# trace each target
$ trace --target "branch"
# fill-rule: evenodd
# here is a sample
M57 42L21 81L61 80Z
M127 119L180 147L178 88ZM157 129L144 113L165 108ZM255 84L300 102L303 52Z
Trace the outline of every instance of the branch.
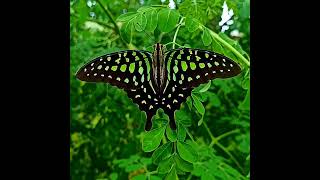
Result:
M120 32L119 28L114 19L113 16L109 10L108 7L103 6L103 4L99 1L101 0L96 0L106 14L114 26L115 30L119 35L120 33Z
M224 40L216 33L212 31L212 30L208 28L209 31L211 35L212 36L222 43L225 47L232 51L236 56L240 58L240 60L244 63L249 67L250 67L250 63L249 60L247 60L244 56L228 43Z
M177 27L176 31L174 35L173 42L172 40L173 43L172 48L175 49L177 35L180 28L184 19L184 17L182 17Z

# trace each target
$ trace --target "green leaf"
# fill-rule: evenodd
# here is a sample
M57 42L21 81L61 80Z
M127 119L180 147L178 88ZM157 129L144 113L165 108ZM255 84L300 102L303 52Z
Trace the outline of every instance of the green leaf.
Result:
M210 88L211 84L211 81L209 81L203 88L198 91L201 93L205 92Z
M239 106L239 109L244 110L250 110L250 89L248 89L244 100L243 101Z
M162 160L159 164L157 169L159 174L164 174L168 173L173 165L174 161L174 156L170 156L169 158Z
M176 26L177 23L178 25L179 17L179 13L175 10L164 8L159 11L158 16L159 21L158 23L159 29L163 32L169 32L173 30Z
M193 169L193 164L188 162L184 160L178 155L177 154L174 158L176 165L176 167L183 171L187 172L191 172Z
M152 164L152 159L151 158L147 158L143 157L140 159L141 163L145 164L143 165L148 165Z
M198 126L199 126L201 125L203 121L203 117L205 112L205 109L203 105L198 98L198 97L193 94L191 95L193 100L193 104L197 111L200 113L201 117L201 118L198 122Z
M178 123L178 132L177 137L179 141L184 141L186 137L186 130L184 126L180 123Z
M206 21L208 17L207 12L208 4L207 6L207 1L203 0L184 0L179 6L179 13L180 11L182 15L187 17L189 16L194 18L197 19L202 22L202 23ZM212 1L208 1L208 3L210 2Z
M152 162L155 164L157 164L164 159L165 159L170 156L172 149L172 142L166 142L168 143L164 144L154 151L154 154L153 152L151 159L152 157Z
M132 40L133 35L134 31L134 28L133 21L131 20L127 22L123 24L123 25L120 30L120 34L123 39L127 42L130 43Z
M204 28L203 31L203 33L201 37L203 42L204 46L209 46L212 42L212 38L208 29L206 28Z
M194 148L190 145L184 142L182 142L178 141L177 146L178 152L181 158L189 162L194 163L197 161L198 155Z
M147 178L145 174L141 174L136 176L135 176L131 179L134 180L146 180Z
M181 110L177 110L175 113L176 120L183 125L187 127L191 126L192 122L191 122L192 120L191 113L186 111L188 110L186 109L179 109ZM189 101L191 103L192 103L191 101L191 97ZM192 107L192 104L190 104L190 107Z
M225 34L221 32L218 34L218 35L229 44L232 46L243 55L247 55L247 54L241 47L238 42L230 38Z
M146 16L144 14L140 13L139 13L134 20L134 25L136 30L140 32L142 31L146 28L147 20Z
M147 20L146 30L151 32L155 30L157 26L158 22L158 16L157 9L154 9L145 13Z
M151 175L150 178L150 180L163 180L159 177L154 175Z
M144 6L140 7L137 11L137 12L141 13L145 13L153 10L156 8L149 6Z
M142 143L142 147L143 151L148 152L150 152L156 149L160 144L162 138L163 138L166 126L161 127L156 129L154 129L144 134L143 140Z
M185 25L189 32L193 32L197 30L200 26L200 22L197 22L199 21L191 17L186 17Z
M209 100L210 98L210 101L214 107L219 107L221 104L221 102L218 96L214 93L210 93Z
M173 166L170 171L165 178L165 180L177 180L180 178L178 178L175 166Z
M224 54L224 50L220 43L219 42L219 41L214 38L212 38L213 40L212 45L212 49L216 52L222 54Z
M114 172L112 173L111 173L109 177L110 177L111 180L117 180L118 178L118 174Z
M167 137L171 142L175 142L177 139L177 131L172 130L169 125L168 127L167 125L166 132Z
M130 20L131 20L137 16L137 13L135 12L129 12L125 14L121 14L116 20L116 21L127 22Z
M192 97L194 106L201 115L203 115L205 113L205 109L203 105L200 101L198 97L196 95L192 94Z
M126 172L130 172L143 168L143 165L141 164L134 164L126 166L125 170Z

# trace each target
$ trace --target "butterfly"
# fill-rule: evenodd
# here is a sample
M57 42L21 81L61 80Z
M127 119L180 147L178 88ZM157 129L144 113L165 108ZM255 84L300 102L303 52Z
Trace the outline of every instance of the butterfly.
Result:
M184 48L174 49L166 51L164 45L157 43L154 46L154 52L139 50L126 50L104 55L94 59L86 64L77 71L76 76L79 80L89 82L97 82L108 83L122 89L127 92L128 97L132 99L134 103L138 104L140 110L146 112L147 119L145 125L145 130L148 131L152 128L152 118L161 107L169 117L169 122L171 129L176 130L176 125L174 117L175 110L180 109L181 103L185 102L188 96L190 96L193 89L201 84L205 83L216 78L227 78L235 76L241 72L241 68L238 64L227 57L212 51L198 49Z

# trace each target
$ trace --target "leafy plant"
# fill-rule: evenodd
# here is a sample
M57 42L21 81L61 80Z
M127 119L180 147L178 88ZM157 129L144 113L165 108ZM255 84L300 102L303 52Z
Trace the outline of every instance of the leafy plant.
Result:
M124 3L124 1L91 1L81 0L70 2L70 16L71 72L70 76L71 86L71 128L70 163L72 179L193 179L249 179L250 155L249 120L250 104L250 79L249 32L248 28L249 20L249 1L227 1L228 6L235 11L235 23L230 30L237 29L244 34L243 38L233 39L229 34L219 33L218 18L221 14L223 1L193 0L185 0L180 3L176 3L176 8L172 9L166 4L157 5L159 1L146 1L143 6L137 2ZM156 41L166 45L167 49L181 47L201 48L215 51L225 55L242 65L243 71L238 77L226 80L216 80L200 86L192 91L192 95L188 99L175 114L177 125L177 131L170 130L168 117L160 110L153 120L154 128L148 132L144 132L143 128L145 117L132 102L125 96L124 92L108 85L84 83L76 80L74 76L77 69L90 58L107 53L124 49L149 49ZM121 9L126 9L130 12L122 13Z

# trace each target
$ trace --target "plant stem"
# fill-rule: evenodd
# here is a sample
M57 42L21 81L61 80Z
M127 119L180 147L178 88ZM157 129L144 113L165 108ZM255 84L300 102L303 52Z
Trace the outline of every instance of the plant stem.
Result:
M232 130L221 135L216 138L217 142L218 141L223 138L232 134L238 133L241 131L239 129L235 129L233 130Z
M229 155L230 157L235 163L242 172L243 173L245 173L244 169L241 167L239 163L236 159L223 145L218 142L217 145L218 147L222 149L225 153Z
M224 151L234 162L243 173L244 173L244 169L241 167L239 163L236 159L223 145L219 143L217 138L213 136L212 132L210 130L207 125L205 121L203 121L203 124L208 133L212 140L212 141L209 146L210 147L211 147L216 144L216 145Z
M129 46L121 37L119 28L114 19L112 14L108 8L108 6L106 7L99 1L101 0L97 0L98 3L103 10L106 15L107 15L111 22L114 26L114 28L117 34L120 36L121 42L129 48L132 46L134 46L129 44Z
M195 142L193 137L188 130L187 128L186 131L188 135L193 142Z
M216 33L209 29L208 29L211 35L219 41L227 48L232 51L235 55L239 57L242 62L244 63L249 67L250 67L250 63L249 60L248 60L234 48L228 43L224 40Z
M212 140L212 144L211 142L210 147L214 146L212 145L218 142L217 141L216 139L211 132L207 125L205 121L203 121L203 124L207 131L209 135Z
M114 26L115 29L118 34L120 34L119 28L114 19L113 16L109 10L108 7L103 6L103 4L99 1L101 0L96 0L105 13L108 17Z
M177 27L176 31L174 35L173 42L172 40L173 43L172 48L175 49L177 35L182 23L184 19L184 17L182 17Z

